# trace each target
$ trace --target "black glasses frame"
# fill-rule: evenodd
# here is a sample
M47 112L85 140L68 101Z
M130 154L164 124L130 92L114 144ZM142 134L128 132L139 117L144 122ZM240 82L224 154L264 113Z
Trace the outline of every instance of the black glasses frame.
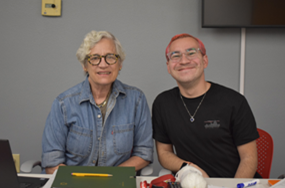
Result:
M90 55L87 56L87 60L91 65L96 66L100 64L103 57L105 60L105 61L108 65L112 65L116 63L117 63L117 62L120 57L118 54L109 54L111 53L104 55L100 55L96 54ZM106 57L109 55L114 55L116 57L116 61L113 63L111 63L107 62L107 61ZM98 56L100 60L98 60L100 61L96 64L91 63L90 58L94 56Z

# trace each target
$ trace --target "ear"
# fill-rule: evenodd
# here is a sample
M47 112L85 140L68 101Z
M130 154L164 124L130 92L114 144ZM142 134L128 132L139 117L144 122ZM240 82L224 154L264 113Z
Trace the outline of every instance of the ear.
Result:
M82 67L85 73L87 73L88 72L86 67L83 63L82 66Z
M207 55L204 55L202 59L203 59L204 69L208 66L208 59Z
M169 66L169 61L166 62L167 66L167 69L169 74L171 74L170 71L170 66L169 68L170 64Z
M122 65L123 67L121 60L119 63L119 72L122 68Z

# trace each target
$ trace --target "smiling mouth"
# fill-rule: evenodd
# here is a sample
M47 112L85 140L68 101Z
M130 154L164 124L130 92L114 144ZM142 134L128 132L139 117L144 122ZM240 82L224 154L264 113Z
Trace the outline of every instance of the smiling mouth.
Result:
M110 72L99 72L96 74L103 75L108 75L112 73Z
M178 70L178 71L182 71L192 69L196 68L194 67L184 67L179 69Z

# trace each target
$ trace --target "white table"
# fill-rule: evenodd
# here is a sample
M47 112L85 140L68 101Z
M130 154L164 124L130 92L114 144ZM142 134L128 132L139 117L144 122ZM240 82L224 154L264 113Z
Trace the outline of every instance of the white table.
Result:
M30 177L43 178L49 178L53 176L50 174L36 174L22 173L18 173L18 176Z
M239 183L250 181L252 179L247 179L229 178L205 178L209 186L210 185L219 186L223 186L229 188L236 188L236 185ZM54 176L49 174L28 174L20 173L19 176L34 177L50 178L50 179L45 185L43 188L50 188L53 182ZM155 176L137 176L136 179L136 187L139 188L140 188L140 182L146 180L149 184L153 179L158 178ZM268 184L268 179L260 179L260 183L254 186L249 187L251 188L267 188L271 187Z

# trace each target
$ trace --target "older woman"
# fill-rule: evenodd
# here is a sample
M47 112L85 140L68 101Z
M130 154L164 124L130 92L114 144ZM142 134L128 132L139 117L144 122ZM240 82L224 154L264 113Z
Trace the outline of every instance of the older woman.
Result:
M134 166L137 171L152 162L153 152L152 129L150 114L146 99L142 91L134 87L124 84L116 79L122 67L122 63L126 57L120 43L111 33L104 31L97 32L93 31L87 34L76 55L81 64L86 75L86 80L59 95L54 101L50 112L47 119L43 135L42 145L43 149L42 160L42 166L47 173L53 173L58 167L63 165L100 166Z

